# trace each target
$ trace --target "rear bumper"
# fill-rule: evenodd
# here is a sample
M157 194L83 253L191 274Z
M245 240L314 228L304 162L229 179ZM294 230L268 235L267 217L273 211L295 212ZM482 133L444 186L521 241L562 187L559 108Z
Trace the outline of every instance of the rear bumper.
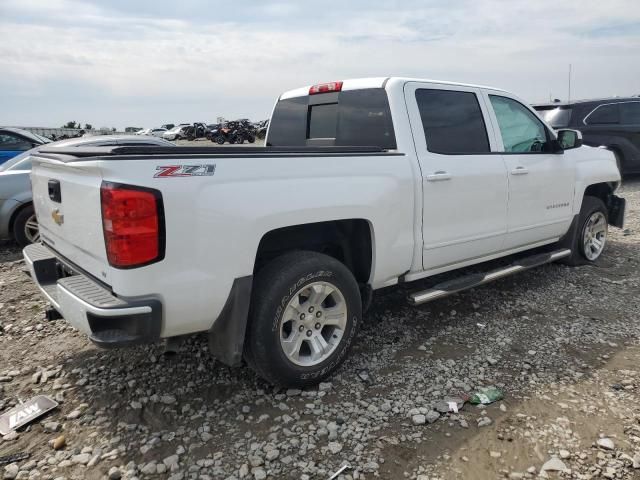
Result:
M30 274L39 289L56 310L74 327L87 334L94 343L103 348L113 348L143 343L151 343L159 340L162 324L162 305L159 300L152 298L124 298L116 296L91 277L78 271L58 257L53 251L41 244L34 244L26 247L22 252Z

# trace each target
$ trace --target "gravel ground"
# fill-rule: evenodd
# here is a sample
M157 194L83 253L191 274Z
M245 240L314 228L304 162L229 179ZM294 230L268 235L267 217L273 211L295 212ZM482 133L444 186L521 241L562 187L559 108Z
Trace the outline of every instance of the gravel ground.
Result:
M46 322L42 314L45 304L22 271L19 249L9 244L0 244L0 413L37 394L51 395L61 406L24 429L0 440L0 457L25 451L30 457L0 468L2 478L65 479L137 478L204 479L327 479L342 466L348 465L339 479L382 478L386 479L605 478L622 480L640 477L640 258L640 177L628 180L620 192L627 198L627 231L612 229L608 249L596 266L573 268L552 264L415 309L404 302L410 287L388 289L377 294L351 356L330 382L308 390L277 390L261 382L248 368L230 369L212 360L203 336L188 338L176 354L165 354L161 345L111 351L100 350L62 321ZM459 413L440 413L441 402L492 384L504 390L505 399L480 408L466 403Z

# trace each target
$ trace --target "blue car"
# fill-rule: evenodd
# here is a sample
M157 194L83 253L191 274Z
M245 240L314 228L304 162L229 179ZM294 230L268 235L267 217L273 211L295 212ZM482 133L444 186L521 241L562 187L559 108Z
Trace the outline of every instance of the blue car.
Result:
M0 164L26 151L43 144L51 142L49 139L22 129L6 127L7 128L0 128Z

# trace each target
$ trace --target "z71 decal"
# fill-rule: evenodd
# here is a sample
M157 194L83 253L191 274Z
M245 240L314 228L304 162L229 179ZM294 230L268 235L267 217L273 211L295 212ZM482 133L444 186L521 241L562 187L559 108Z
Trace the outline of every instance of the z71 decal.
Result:
M202 165L176 165L160 166L156 167L157 172L154 176L154 178L170 178L179 177L202 176L211 176L215 174L216 164L204 164Z

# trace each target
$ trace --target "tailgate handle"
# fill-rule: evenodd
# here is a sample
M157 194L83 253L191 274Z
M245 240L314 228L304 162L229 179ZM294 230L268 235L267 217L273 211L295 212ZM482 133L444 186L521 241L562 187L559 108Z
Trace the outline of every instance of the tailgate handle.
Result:
M61 194L60 181L52 179L48 181L48 191L49 197L53 202L61 203Z

